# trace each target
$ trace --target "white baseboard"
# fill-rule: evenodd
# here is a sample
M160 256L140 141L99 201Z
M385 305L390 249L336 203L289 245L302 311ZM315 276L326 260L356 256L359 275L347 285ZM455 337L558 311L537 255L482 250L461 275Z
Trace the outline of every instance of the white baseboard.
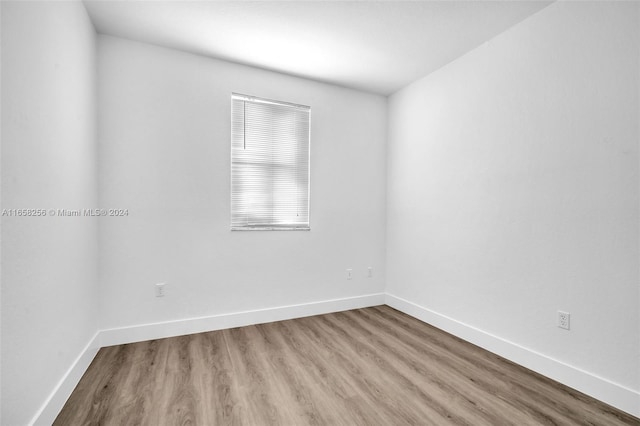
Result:
M128 327L108 329L100 331L100 343L102 347L196 333L244 326L323 314L380 305L384 304L385 293L367 295L285 306L233 313L140 325Z
M385 304L487 350L527 368L559 382L635 416L640 418L640 393L590 373L511 342L418 305L396 296L386 293L385 298Z
M29 425L51 425L54 421L92 361L100 348L99 343L99 332L97 332L88 343L56 386L44 404L39 411L33 418Z

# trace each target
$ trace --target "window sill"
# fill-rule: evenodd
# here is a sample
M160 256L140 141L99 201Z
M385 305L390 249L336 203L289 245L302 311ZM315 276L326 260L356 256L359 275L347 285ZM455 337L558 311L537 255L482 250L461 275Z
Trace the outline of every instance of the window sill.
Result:
M232 227L230 231L310 231L310 227Z

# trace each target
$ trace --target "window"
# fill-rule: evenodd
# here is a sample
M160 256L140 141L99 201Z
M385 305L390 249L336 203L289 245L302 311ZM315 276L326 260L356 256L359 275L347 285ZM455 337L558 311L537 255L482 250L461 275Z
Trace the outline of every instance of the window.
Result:
M231 230L309 230L309 165L310 107L236 94L232 94L231 189Z

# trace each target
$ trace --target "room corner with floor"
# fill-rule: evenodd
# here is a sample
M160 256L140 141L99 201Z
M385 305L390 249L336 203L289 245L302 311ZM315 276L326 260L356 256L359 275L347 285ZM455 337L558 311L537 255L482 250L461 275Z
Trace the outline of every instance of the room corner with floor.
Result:
M122 424L638 424L640 415L640 175L640 4L636 2L200 2L2 1L1 12L2 167L0 425L84 424L91 421ZM232 93L310 107L309 230L230 231ZM427 48L421 63L406 40L413 37ZM94 208L128 213L102 216L84 213ZM446 41L430 42L425 35L451 35ZM244 36L233 25L246 25Z

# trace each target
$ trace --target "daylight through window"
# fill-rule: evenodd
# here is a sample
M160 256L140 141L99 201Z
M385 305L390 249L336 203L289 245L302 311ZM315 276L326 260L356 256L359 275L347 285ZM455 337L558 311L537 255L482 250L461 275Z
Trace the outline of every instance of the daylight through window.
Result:
M236 94L232 94L231 198L231 230L309 230L309 151L310 129L310 107Z

